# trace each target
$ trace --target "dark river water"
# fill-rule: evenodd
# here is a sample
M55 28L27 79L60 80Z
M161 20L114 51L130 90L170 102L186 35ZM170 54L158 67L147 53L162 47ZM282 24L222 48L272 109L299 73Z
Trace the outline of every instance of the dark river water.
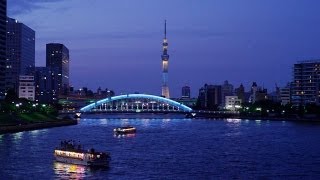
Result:
M0 135L0 179L320 179L320 124L312 123L298 123L286 121L231 120L180 119L101 119L81 119L78 125L39 130L10 134ZM53 151L55 147L59 145L60 140L71 140L80 141L84 147L88 149L92 147L100 151L111 152L110 168L90 168L83 166L58 163L54 161ZM124 125L134 125L137 129L137 134L121 137L113 135L113 128Z

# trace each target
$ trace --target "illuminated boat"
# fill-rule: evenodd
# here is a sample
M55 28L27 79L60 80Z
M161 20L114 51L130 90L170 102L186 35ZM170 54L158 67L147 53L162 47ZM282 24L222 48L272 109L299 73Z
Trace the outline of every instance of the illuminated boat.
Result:
M135 128L131 126L126 126L128 127L119 127L114 129L114 132L120 134L128 134L135 133L136 132L136 128Z
M60 147L56 148L54 152L55 159L57 162L61 162L65 163L82 165L89 166L106 166L106 168L109 164L110 157L108 153L101 152L97 152L93 149L87 150L87 151L82 148L80 144L75 144L74 141L62 141Z

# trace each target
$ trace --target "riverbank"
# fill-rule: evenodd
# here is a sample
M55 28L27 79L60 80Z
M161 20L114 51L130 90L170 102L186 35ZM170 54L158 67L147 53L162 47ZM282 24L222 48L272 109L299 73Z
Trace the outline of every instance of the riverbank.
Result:
M0 134L13 133L24 131L28 131L32 130L48 128L64 126L72 125L76 125L77 124L77 120L72 120L68 119L66 120L58 120L42 122L37 123L23 124L16 125L0 126Z

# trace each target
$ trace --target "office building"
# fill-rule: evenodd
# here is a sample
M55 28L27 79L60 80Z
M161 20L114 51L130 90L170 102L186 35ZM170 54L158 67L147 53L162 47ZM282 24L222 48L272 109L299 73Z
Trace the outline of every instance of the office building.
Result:
M241 99L238 98L238 96L225 96L225 108L226 110L235 111L241 108L241 103L242 103Z
M190 87L189 86L186 86L182 87L182 96L180 97L185 98L190 98Z
M285 87L281 88L280 89L280 99L281 105L286 105L292 102L290 100L291 92L290 83L288 83Z
M228 96L232 96L233 94L234 88L232 84L228 84L230 83L226 80L222 86L222 91L221 89L222 93L221 91L222 95L222 104L225 104L225 97Z
M28 100L33 101L35 100L35 87L34 76L29 76L23 75L25 76L19 76L19 86L18 97L20 98L24 98Z
M242 104L243 103L246 102L246 96L245 89L242 83L239 87L240 88L236 88L235 92L239 99L241 99Z
M199 93L198 99L200 108L203 109L213 110L218 109L218 106L220 106L222 102L221 87L220 85L209 85L205 84L204 87L200 88Z
M256 82L253 82L251 88L251 94L249 100L250 103L255 103L256 101L256 94L258 90L258 87Z
M6 27L7 9L7 1L5 0L0 0L0 99L4 99L5 95L5 78L6 60Z
M57 68L40 67L36 67L35 70L34 74L36 87L35 90L35 96L36 102L43 103L57 103L58 101L58 96L57 92L58 86L58 78L60 78L59 73L59 69Z
M35 31L31 29L31 28L20 22L15 19L7 18L7 22L6 45L6 57L5 86L6 90L13 89L17 92L19 84L19 75L27 75L27 69L35 66Z
M307 104L315 104L319 105L320 103L320 60L310 60L308 61L301 61L295 64L294 63L293 76L292 91L291 98L292 104L295 106L303 106Z
M57 87L54 87L58 95L67 95L69 91L69 51L67 47L62 44L56 43L51 43L46 45L46 67L50 70L57 69L58 71L58 78L54 80L58 81L57 82Z

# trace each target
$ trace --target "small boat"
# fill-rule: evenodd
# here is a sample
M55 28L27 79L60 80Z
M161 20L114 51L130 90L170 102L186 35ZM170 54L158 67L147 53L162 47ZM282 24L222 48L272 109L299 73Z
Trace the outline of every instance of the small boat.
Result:
M103 166L107 167L109 166L110 156L108 153L100 152L96 152L93 148L89 150L84 150L80 144L75 144L75 142L73 141L62 141L59 148L55 148L54 152L55 160L58 162L68 163L73 164L89 166Z
M115 134L116 133L123 134L128 134L135 133L136 132L136 128L131 126L127 126L125 127L119 127L114 129Z

